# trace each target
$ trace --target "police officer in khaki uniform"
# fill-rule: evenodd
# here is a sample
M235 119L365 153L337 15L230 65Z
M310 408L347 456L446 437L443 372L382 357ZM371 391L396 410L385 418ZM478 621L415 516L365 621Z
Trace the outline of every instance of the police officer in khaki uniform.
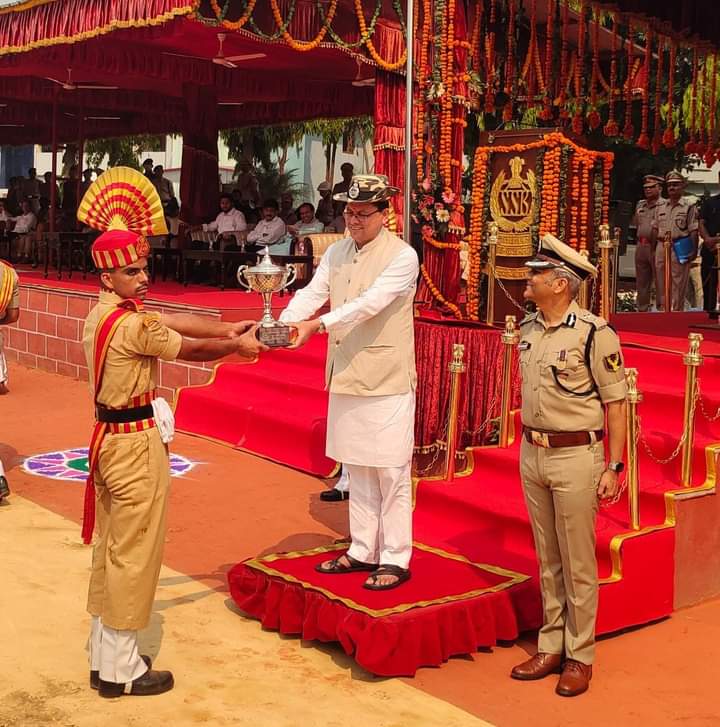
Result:
M671 248L671 298L673 311L683 311L690 273L690 266L698 252L698 217L696 205L682 196L687 182L685 177L677 171L670 171L666 176L668 198L666 204L659 208L656 217L658 242L655 260L657 278L656 283L656 297L658 309L662 309L664 305L664 241L668 232L673 243L683 238L690 238L692 250L688 258L685 262L679 261L675 250Z
M0 261L0 326L9 325L18 321L20 312L18 276L14 269L10 265ZM0 394L8 393L7 382L7 367L3 350L3 335L0 330ZM0 460L0 502L11 493L6 479L2 462Z
M629 226L628 243L636 242L635 261L638 311L648 311L650 305L650 295L655 275L655 253L657 229L656 222L657 211L667 201L660 195L664 178L654 175L645 175L643 183L644 199L638 202Z
M189 314L163 314L146 312L142 303L149 288L148 259L150 247L142 233L163 234L164 219L158 193L138 171L114 167L92 184L81 203L77 218L103 232L92 245L92 258L100 274L101 289L98 303L90 312L84 325L83 344L95 395L96 423L91 440L83 535L87 542L92 534L97 510L97 534L93 554L87 608L92 617L90 640L90 684L103 697L161 694L174 686L172 672L152 670L149 657L139 655L136 632L148 626L162 559L170 481L168 445L175 427L169 405L156 394L158 360L212 361L234 352L251 359L264 348L254 336L254 322L222 323Z
M579 307L575 299L582 281L598 271L587 259L549 234L543 237L538 255L526 264L530 269L524 297L537 305L537 312L522 320L519 347L522 381L522 408L523 436L520 459L521 477L537 550L545 622L539 632L537 655L512 669L511 677L522 680L538 679L563 670L555 692L563 696L574 696L587 690L592 674L598 589L595 547L595 523L599 502L616 496L625 440L626 388L619 338L606 321ZM609 460L606 464L605 446L606 434Z

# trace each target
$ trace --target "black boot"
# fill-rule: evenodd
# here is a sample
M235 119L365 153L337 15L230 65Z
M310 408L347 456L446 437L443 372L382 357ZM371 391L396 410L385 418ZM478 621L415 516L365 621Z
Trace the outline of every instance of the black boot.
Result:
M99 680L99 670L90 670L90 687L97 690L99 687L100 678ZM150 657L146 655L141 655L141 658L147 666L149 671L152 667L152 661Z
M113 698L126 695L135 696L139 696L158 695L171 690L174 685L173 674L169 671L157 671L150 669L144 674L131 682L127 689L125 684L119 683L109 682L99 679L99 696L106 698Z
M10 494L10 489L7 481L4 476L0 476L0 502Z

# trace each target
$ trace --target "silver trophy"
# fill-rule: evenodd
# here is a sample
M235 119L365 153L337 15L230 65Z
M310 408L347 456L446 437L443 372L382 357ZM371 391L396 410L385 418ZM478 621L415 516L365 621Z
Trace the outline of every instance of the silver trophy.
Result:
M271 304L272 295L286 288L293 283L296 278L296 270L294 265L276 265L270 256L269 249L266 245L261 261L253 266L243 265L238 268L237 277L239 284L248 290L260 293L263 299L264 309L257 333L257 337L262 343L271 348L289 346L292 342L294 328L277 321L272 317Z

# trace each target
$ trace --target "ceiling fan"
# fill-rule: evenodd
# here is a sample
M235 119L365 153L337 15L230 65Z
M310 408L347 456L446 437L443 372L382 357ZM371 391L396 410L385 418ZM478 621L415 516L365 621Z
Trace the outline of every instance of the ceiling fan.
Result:
M91 115L89 116L83 116L83 120L120 120L123 118L119 116L103 116ZM65 111L65 115L72 118L77 118L77 114L66 112Z
M72 80L71 72L72 73L71 68L67 68L67 79L63 81L48 77L44 78L57 84L67 91L73 91L79 89L112 90L116 90L120 87L114 86L107 86L94 84L76 83Z
M358 79L352 81L352 85L356 87L374 87L376 83L375 77L368 77L370 78Z
M163 51L163 54L173 56L207 61L210 60L214 63L230 69L238 68L236 63L240 61L258 59L267 57L265 53L259 53L231 56L225 56L223 50L223 44L227 36L225 33L217 33L219 45L217 53L211 60L204 57Z

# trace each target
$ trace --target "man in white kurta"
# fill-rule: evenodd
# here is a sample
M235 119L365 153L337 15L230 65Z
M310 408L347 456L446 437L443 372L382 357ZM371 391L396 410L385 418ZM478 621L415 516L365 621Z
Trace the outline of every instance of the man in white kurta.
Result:
M296 326L299 332L294 347L302 346L312 335L327 331L329 337L326 379L330 393L327 426L327 456L344 463L350 482L350 528L352 543L347 553L318 567L322 573L342 573L364 570L373 572L364 586L376 590L392 588L407 580L412 546L411 460L413 451L416 374L414 357L413 302L418 271L416 251L385 228L389 197L397 191L380 175L356 175L347 190L334 198L346 202L345 215L349 236L332 245L324 255L310 284L296 293L280 319ZM330 298L331 312L310 319Z

